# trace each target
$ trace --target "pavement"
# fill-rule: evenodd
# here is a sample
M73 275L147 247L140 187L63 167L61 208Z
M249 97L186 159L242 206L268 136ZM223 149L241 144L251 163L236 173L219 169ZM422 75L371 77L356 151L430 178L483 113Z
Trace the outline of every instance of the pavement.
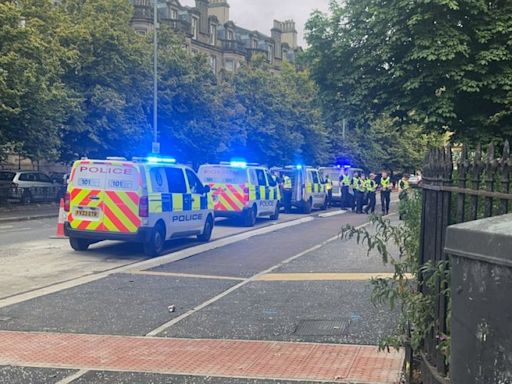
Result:
M30 220L38 220L58 217L59 204L53 203L39 203L27 205L16 203L12 203L8 204L0 204L0 223L6 223Z
M387 308L371 304L370 276L390 274L391 270L374 254L369 255L353 241L339 239L340 228L346 224L366 225L367 216L347 213L332 216L290 217L276 225L262 225L258 228L236 232L226 226L225 234L208 244L188 244L170 248L168 254L156 259L138 259L138 251L120 244L104 244L81 257L133 257L128 263L122 261L98 273L73 276L64 282L55 278L46 286L26 291L22 289L0 300L0 383L254 383L323 382L379 384L399 383L404 351L380 352L376 346L382 336L393 330L397 316ZM29 241L23 253L36 258L48 248L31 248ZM58 240L48 240L62 253Z

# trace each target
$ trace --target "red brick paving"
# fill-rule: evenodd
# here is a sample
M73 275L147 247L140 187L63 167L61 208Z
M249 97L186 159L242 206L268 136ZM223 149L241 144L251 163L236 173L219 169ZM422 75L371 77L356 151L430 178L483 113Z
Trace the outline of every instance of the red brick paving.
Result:
M119 371L150 372L168 374L187 374L191 375L278 379L330 381L356 383L364 383L393 384L398 383L403 360L403 352L380 353L376 347L368 346L258 341L178 339L49 333L15 332L0 331L0 365L8 365Z

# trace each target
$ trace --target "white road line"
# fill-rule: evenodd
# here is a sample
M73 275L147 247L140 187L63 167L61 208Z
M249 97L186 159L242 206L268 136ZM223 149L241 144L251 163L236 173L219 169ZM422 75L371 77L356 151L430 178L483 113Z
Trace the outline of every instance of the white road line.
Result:
M54 293L98 280L115 273L129 272L153 268L172 262L184 259L208 251L228 245L257 236L273 232L290 227L313 221L314 217L305 217L300 219L285 222L272 226L268 226L230 236L204 244L189 248L156 258L142 261L123 266L98 273L84 276L64 282L45 287L16 295L0 300L0 308L19 303L35 298Z
M188 317L206 307L212 304L249 283L257 280L261 276L268 274L284 265L289 263L324 246L333 241L340 239L340 235L336 235L326 240L325 241L295 255L251 277L246 279L216 296L204 302L198 306L171 320L165 323L146 334L149 337L154 337L166 330L172 326ZM362 228L371 224L370 223L366 223L356 228Z
M9 229L14 228L14 226L10 225L3 225L5 226L0 226L0 230Z
M77 379L81 377L86 374L90 370L80 370L62 379L55 383L56 384L68 384Z
M335 211L324 213L318 215L319 217L324 218L335 216L347 213L349 211L345 210L339 210Z
M26 227L22 227L20 228L15 228L3 230L0 230L0 234L7 233L12 233L26 231L31 230L34 228Z

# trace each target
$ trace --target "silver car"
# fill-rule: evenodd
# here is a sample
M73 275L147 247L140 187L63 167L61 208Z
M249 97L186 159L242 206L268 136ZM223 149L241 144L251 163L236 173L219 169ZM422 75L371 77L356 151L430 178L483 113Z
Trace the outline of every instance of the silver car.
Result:
M61 194L62 186L54 182L45 173L30 171L0 171L0 200L10 200L19 201L24 204L29 204L33 202L57 201Z

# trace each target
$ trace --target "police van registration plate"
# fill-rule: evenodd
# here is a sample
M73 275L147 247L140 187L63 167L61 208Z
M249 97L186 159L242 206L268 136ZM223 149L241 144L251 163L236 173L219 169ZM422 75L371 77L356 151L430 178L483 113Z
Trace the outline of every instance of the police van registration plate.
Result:
M90 220L98 219L100 214L99 209L92 207L82 207L80 206L75 208L74 213L74 217L77 218L89 219Z

